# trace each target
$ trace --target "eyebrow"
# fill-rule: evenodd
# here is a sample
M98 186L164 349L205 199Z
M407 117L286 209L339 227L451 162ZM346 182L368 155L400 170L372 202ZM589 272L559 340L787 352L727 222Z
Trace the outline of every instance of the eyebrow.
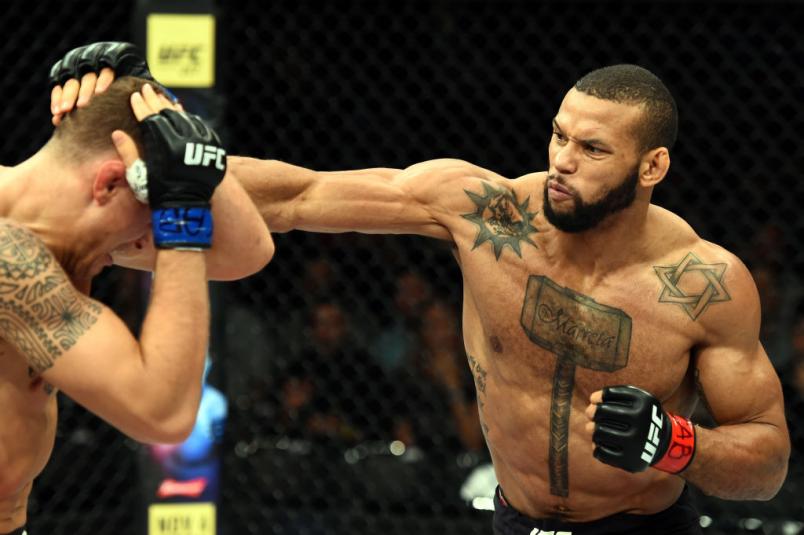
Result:
M607 149L611 149L610 145L604 141L596 138L590 138L586 139L575 139L576 142L583 145L601 147ZM563 131L557 122L555 118L553 118L552 123L554 129L561 131Z

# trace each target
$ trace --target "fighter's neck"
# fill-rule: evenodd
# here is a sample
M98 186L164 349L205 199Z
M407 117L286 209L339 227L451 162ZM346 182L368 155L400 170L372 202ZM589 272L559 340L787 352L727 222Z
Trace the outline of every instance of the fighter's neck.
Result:
M81 234L79 223L81 207L74 202L75 194L70 190L71 170L59 167L38 154L14 167L0 167L0 218L9 219L24 226L38 236L77 286L88 286L91 276L90 265L95 254Z
M649 199L635 201L632 206L605 219L596 227L587 231L578 233L569 233L556 230L552 239L549 249L556 261L573 267L578 271L589 275L604 274L646 259L650 256L653 243L652 233L648 222L650 209Z

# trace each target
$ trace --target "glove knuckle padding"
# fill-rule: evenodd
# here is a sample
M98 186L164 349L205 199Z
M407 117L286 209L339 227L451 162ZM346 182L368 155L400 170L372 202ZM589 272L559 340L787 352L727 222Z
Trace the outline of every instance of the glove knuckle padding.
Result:
M89 72L98 72L104 67L111 67L115 72L116 76L135 76L153 80L144 57L135 45L125 42L99 42L73 49L69 52L51 68L49 79L51 85L62 85L71 78L78 78Z
M190 137L197 134L196 133L193 125L188 114L169 109L164 109L159 113L170 123L177 134L183 137Z
M96 44L85 46L76 59L74 71L77 79L85 74L91 72L99 71L98 64L98 59L102 51L101 43L96 43Z
M50 83L54 86L60 84L61 74L63 66L63 60L58 60L51 68L48 79Z
M211 129L207 126L205 122L198 116L193 114L188 115L191 124L196 134L205 142L213 142L213 138Z

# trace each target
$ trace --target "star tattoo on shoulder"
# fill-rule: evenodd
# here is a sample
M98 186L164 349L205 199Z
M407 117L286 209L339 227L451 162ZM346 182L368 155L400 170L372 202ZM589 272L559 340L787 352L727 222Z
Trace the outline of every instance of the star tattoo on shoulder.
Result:
M535 247L537 246L529 237L538 231L531 223L538 212L528 212L530 197L520 202L515 191L502 188L497 188L487 183L483 183L483 195L467 190L463 190L475 205L475 211L461 216L478 226L478 232L473 246L473 250L487 241L491 242L496 259L499 260L504 248L509 246L521 259L522 255L520 243L524 242Z
M723 283L723 278L727 265L724 263L710 264L702 262L697 256L690 252L678 265L653 267L663 286L659 301L663 303L672 303L681 306L694 322L711 304L732 300ZM705 285L700 293L686 293L678 286L685 277L703 278Z

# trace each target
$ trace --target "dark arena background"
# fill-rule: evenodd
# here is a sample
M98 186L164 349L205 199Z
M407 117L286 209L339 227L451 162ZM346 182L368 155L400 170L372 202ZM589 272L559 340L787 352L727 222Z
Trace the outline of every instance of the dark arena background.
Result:
M462 158L510 177L546 168L550 121L573 81L591 69L611 63L638 63L659 74L674 94L680 109L680 133L668 178L656 189L654 202L681 215L705 238L736 252L752 271L763 301L761 338L783 382L793 450L788 478L781 492L770 502L726 502L693 492L707 534L804 532L804 352L803 249L804 136L804 4L773 2L623 2L275 0L219 2L215 9L218 41L215 90L188 94L187 107L215 120L232 153L286 161L321 170L406 166L435 157ZM277 256L261 273L240 282L212 284L214 315L209 384L218 411L205 419L213 445L202 455L216 488L193 488L203 477L183 477L158 474L176 454L133 443L60 394L60 420L53 458L35 484L29 511L29 534L225 534L491 534L488 493L494 484L477 420L473 386L460 337L461 277L446 244L417 237L289 233L276 235ZM68 49L98 40L141 40L142 6L130 1L1 1L0 153L3 165L14 165L31 155L50 136L48 69ZM149 276L113 267L97 279L92 295L113 307L137 333L145 306ZM192 501L215 503L213 512L180 508ZM155 502L169 508L148 513Z

